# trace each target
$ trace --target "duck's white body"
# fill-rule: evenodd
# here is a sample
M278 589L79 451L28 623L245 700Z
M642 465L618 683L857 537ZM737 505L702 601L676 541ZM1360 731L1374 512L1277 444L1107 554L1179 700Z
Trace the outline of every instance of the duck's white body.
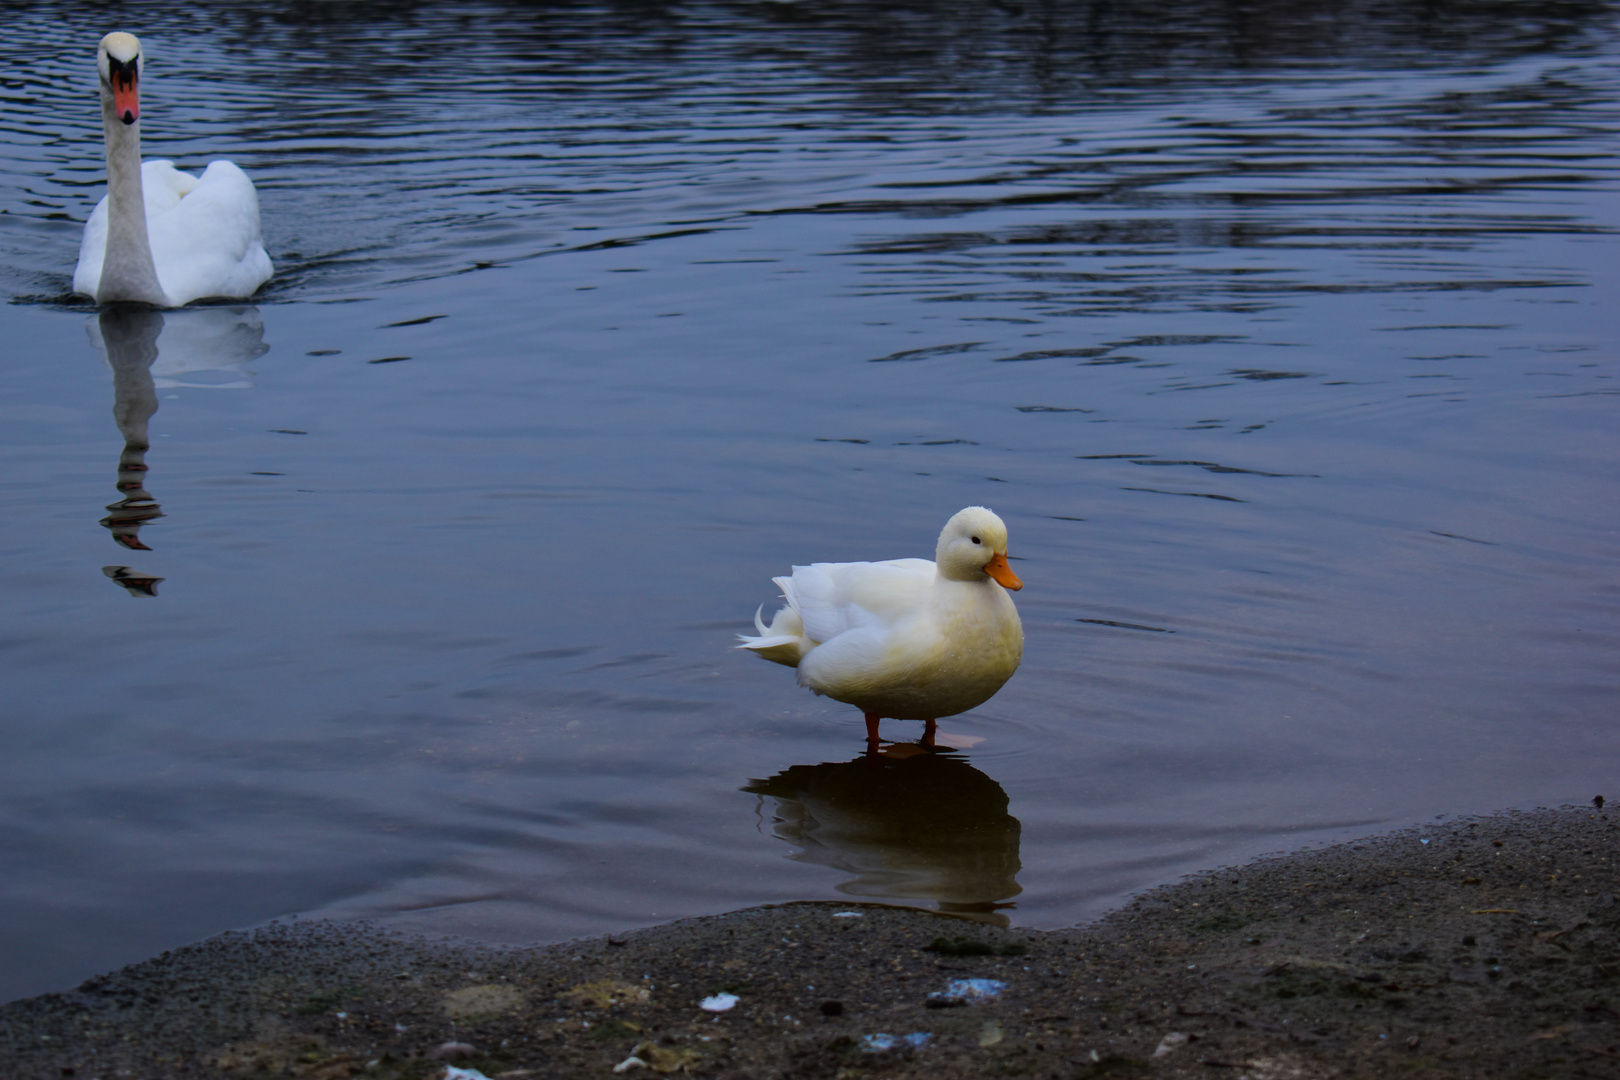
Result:
M131 34L113 33L103 39L98 55L109 190L86 223L73 284L74 292L91 296L99 303L136 301L173 308L204 297L248 297L274 273L262 242L257 194L250 179L230 161L213 161L200 177L180 171L167 161L140 162L138 82L142 62L139 43Z
M768 628L756 613L757 636L742 636L742 645L769 660L798 668L798 681L813 691L859 707L867 715L869 732L875 740L876 718L933 720L975 708L994 695L1019 667L1024 637L1017 611L1004 586L1022 587L1005 563L1006 531L1001 519L982 507L971 507L954 516L941 534L934 562L921 559L794 566L792 576L774 578L789 606L777 612Z

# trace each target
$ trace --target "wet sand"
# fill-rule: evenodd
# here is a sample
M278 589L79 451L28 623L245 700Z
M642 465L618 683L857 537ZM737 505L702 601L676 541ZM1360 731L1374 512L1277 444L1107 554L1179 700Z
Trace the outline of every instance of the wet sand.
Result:
M683 1072L720 1078L1191 1077L1272 1080L1337 1077L1620 1077L1620 907L1615 901L1620 815L1587 806L1456 821L1207 874L1151 892L1094 925L1057 932L1005 929L938 914L875 905L811 903L772 906L660 926L623 937L500 950L408 939L363 926L302 922L219 936L58 993L0 1005L0 1059L5 1079L260 1076L431 1078L459 1068L492 1077L632 1077ZM727 1012L705 1012L698 1002L720 992L738 999Z

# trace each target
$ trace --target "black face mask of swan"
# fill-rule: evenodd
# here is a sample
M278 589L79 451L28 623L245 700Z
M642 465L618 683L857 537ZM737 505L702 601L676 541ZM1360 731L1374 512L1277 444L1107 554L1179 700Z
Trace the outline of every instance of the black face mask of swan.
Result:
M257 196L251 181L231 161L215 160L200 177L176 170L169 161L140 162L140 89L144 62L139 41L132 34L113 32L101 40L98 63L109 190L86 223L73 285L73 292L93 297L97 302L136 301L163 307L177 307L203 297L248 297L274 273L261 239Z

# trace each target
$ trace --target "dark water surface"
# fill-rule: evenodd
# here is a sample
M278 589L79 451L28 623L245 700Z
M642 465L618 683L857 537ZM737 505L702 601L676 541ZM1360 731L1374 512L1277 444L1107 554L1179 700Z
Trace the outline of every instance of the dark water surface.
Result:
M775 900L855 894L1059 927L1183 873L1442 815L1612 797L1620 687L1617 511L1620 53L1611 3L1060 4L1009 4L240 5L10 5L0 81L0 341L3 742L0 764L0 998L40 992L218 931L291 914L378 916L394 926L502 941L554 940ZM792 562L929 555L946 516L979 502L1008 520L1028 641L1024 668L990 704L940 726L959 751L865 766L859 713L796 688L791 673L730 648ZM229 155L257 180L276 277L253 304L104 317L67 293L82 222L102 190L94 43L116 25L146 42L145 152L191 167Z

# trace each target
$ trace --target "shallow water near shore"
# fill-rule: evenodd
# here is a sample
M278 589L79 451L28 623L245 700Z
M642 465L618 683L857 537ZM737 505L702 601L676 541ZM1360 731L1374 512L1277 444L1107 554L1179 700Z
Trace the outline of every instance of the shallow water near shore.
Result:
M1295 8L1237 28L1199 4L1163 14L1060 6L767 5L701 6L328 5L286 22L261 6L120 8L148 50L144 151L191 169L228 155L256 178L276 277L252 303L105 316L67 295L81 224L103 189L92 61L100 18L56 4L20 9L8 37L0 174L3 489L5 757L0 766L0 998L39 993L216 932L294 913L377 916L391 926L498 941L556 940L778 900L861 895L1050 929L1094 916L1134 891L1202 868L1441 815L1587 800L1612 778L1620 685L1616 430L1616 56L1612 5L1376 7L1329 24ZM866 765L859 715L730 646L793 562L928 555L946 516L980 502L1007 519L1028 640L1023 670L987 706L940 724L950 751ZM117 490L124 439L144 423L150 448L138 499Z

